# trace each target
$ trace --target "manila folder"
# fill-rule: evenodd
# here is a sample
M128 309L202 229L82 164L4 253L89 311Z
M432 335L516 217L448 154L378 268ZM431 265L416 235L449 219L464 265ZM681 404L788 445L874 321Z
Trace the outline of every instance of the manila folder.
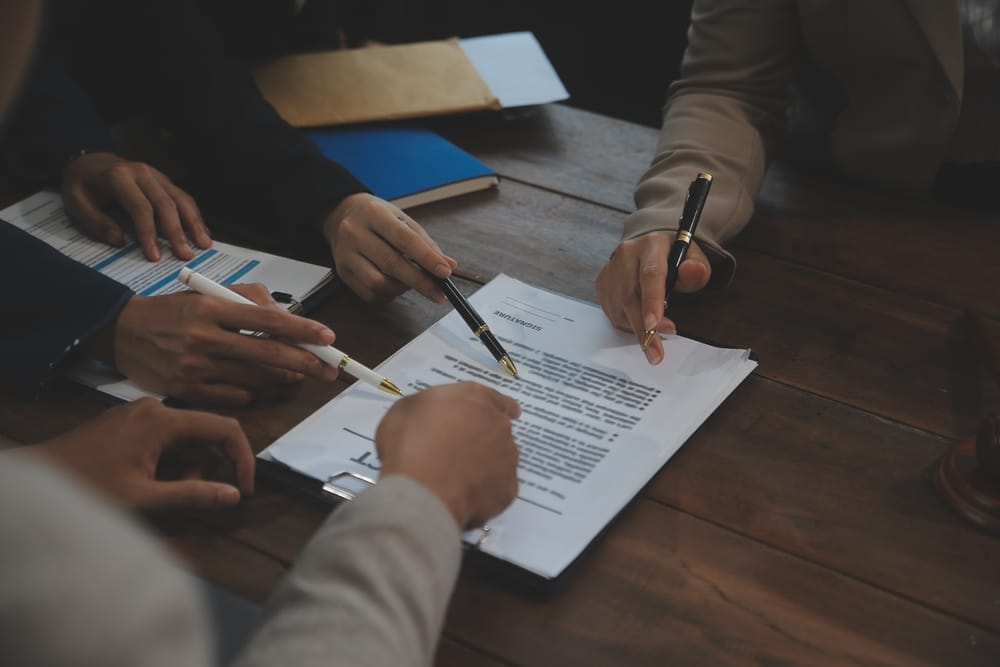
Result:
M383 46L286 56L256 69L254 76L263 95L292 126L311 127L360 122L392 120L483 110L499 110L501 105L455 39L391 46Z

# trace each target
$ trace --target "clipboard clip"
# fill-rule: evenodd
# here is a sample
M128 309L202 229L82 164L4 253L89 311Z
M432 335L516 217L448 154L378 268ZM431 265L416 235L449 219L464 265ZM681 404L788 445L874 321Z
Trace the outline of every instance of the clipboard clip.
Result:
M355 499L359 494L368 488L375 485L376 480L370 477L350 471L342 471L329 477L322 487L323 492L348 501Z
M476 550L480 549L490 536L491 532L489 525L485 524L482 526L469 532L478 532L479 534L475 541L469 542L462 541L463 543L469 550Z
M303 304L287 292L275 291L271 293L271 297L277 302L285 306L287 311L293 314L299 314L303 309Z
M342 471L328 477L322 488L322 492L347 501L353 500L364 491L376 484L376 480L368 476L351 471ZM474 541L463 541L463 545L470 549L477 550L484 544L491 534L490 526L485 525L465 533L479 533Z

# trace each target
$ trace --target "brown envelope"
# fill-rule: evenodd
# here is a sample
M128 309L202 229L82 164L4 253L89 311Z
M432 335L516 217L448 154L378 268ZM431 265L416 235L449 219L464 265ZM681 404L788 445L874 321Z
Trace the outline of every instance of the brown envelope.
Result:
M256 69L254 74L263 95L292 126L311 127L359 122L392 120L482 110L499 110L501 106L455 39L288 56Z

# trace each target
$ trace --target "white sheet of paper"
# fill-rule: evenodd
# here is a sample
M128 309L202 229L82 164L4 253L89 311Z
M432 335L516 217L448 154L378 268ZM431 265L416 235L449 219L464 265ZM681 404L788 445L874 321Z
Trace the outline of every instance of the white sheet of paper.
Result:
M59 192L41 191L0 211L0 219L14 225L54 247L69 257L99 271L143 296L162 295L187 290L177 279L181 268L187 266L222 284L260 282L271 290L285 292L302 302L331 280L333 275L330 268L215 241L210 249L195 250L195 258L186 261L176 258L165 241L161 240L161 260L156 263L147 261L136 242L129 240L124 247L116 248L88 237L73 225L65 213ZM140 389L110 368L99 364L83 362L67 370L67 376L80 383L126 401L145 396L163 397Z
M543 104L567 99L569 95L555 70L534 35L530 31L469 38L459 40L460 45L492 92L505 108Z
M676 336L665 339L666 359L656 368L647 364L632 335L615 330L596 306L533 287L506 276L498 276L470 299L518 366L520 376L514 379L504 373L454 310L378 367L407 394L429 386L467 379L489 385L518 399L524 410L514 429L520 452L520 497L500 516L490 522L490 534L480 549L547 578L558 576L756 366L747 350L721 349ZM263 451L262 455L321 481L344 471L376 476L379 466L373 443L374 430L394 399L367 386L356 383Z
M184 261L175 257L166 242L161 239L161 259L158 263L146 260L136 242L130 240L119 249L88 237L73 225L65 213L60 194L50 191L41 191L1 211L0 219L16 226L54 247L66 255L129 287L142 296L160 295L186 290L177 278L181 268L187 266L220 283L260 282L275 290L287 292L300 301L306 298L331 279L333 271L329 268L215 241L210 249L195 249L195 258Z

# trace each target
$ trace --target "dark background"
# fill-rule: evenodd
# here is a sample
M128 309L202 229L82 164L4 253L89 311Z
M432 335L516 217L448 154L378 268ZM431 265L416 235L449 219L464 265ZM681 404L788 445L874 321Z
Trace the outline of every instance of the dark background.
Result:
M533 31L571 95L570 105L648 125L658 126L669 83L677 76L685 44L692 0L617 0L613 3L571 2L564 0L514 0L506 2L485 2L481 0L427 0L422 16L410 16L409 25L418 25L425 38L465 37L523 30ZM420 3L407 2L405 13L418 12Z

